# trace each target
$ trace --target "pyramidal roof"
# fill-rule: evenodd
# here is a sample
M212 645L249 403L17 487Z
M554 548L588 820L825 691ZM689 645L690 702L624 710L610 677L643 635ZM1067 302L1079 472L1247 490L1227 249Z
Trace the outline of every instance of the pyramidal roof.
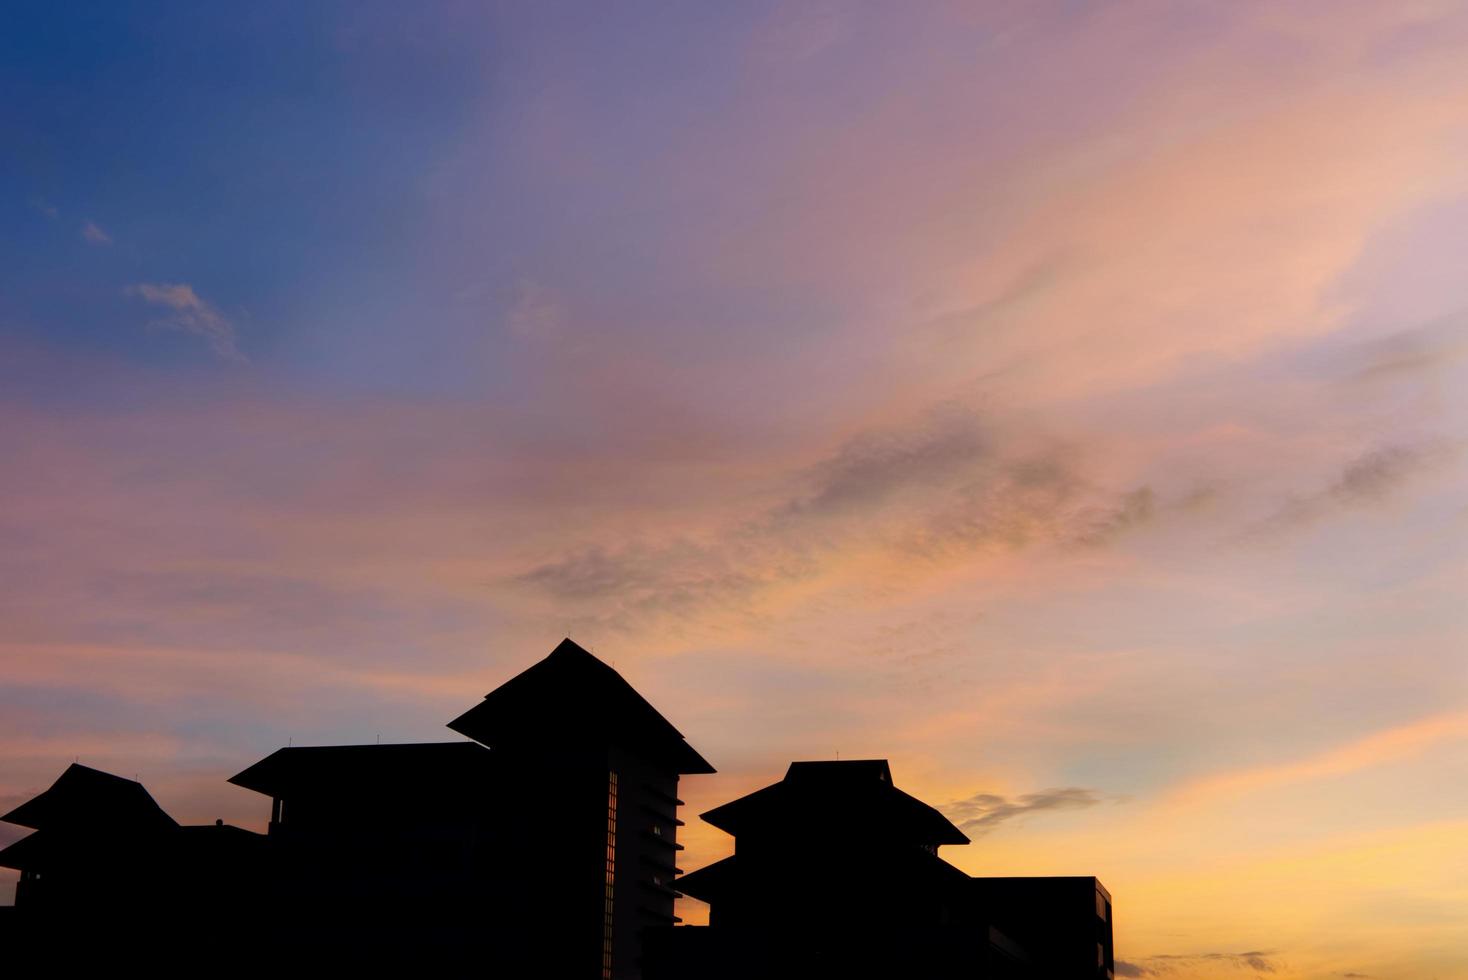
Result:
M117 830L150 830L176 828L176 822L163 811L141 783L82 765L70 765L49 789L0 817L3 821L37 829L65 829L86 824L105 824Z
M684 736L610 666L567 638L551 654L486 695L482 702L447 724L449 728L492 748L510 745L547 748L591 744L620 746L681 773L714 773L714 768L685 741Z
M741 833L760 833L774 828L784 832L797 828L831 834L857 834L871 840L887 840L932 845L969 843L968 837L937 809L894 787L887 760L792 762L783 780L702 814L702 820L738 837Z

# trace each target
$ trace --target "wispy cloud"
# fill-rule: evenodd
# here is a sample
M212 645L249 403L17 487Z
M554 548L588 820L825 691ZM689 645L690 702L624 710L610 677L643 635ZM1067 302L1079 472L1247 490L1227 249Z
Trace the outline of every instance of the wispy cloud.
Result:
M59 219L60 215L59 209L40 198L33 198L30 202L31 206L47 218L53 220Z
M104 284L137 327L158 318L197 364L105 356L71 302L44 306L44 290L64 280L82 297L99 284L65 263L90 216L116 225L115 246L80 251L110 261L133 237L112 211L59 184L26 186L18 203L38 247L36 351L0 352L0 581L2 723L48 733L24 771L5 764L0 792L56 775L50 761L105 750L167 765L202 735L265 747L312 728L338 742L363 737L347 705L414 701L419 738L568 633L613 657L722 770L690 784L690 813L737 796L796 754L884 754L900 761L923 799L964 803L971 832L1007 842L952 857L989 873L1099 872L1118 895L1130 976L1253 977L1232 960L1147 959L1145 953L1289 950L1274 976L1363 972L1423 975L1420 902L1460 908L1464 829L1416 826L1459 812L1449 772L1468 742L1456 720L1362 742L1371 732L1450 711L1461 691L1461 500L1430 447L1462 418L1468 332L1436 319L1468 304L1452 258L1464 252L1468 171L1456 164L1468 21L1452 3L1342 3L1328 20L1261 4L1187 5L1163 18L1111 4L1075 17L1067 4L936 5L854 18L781 9L771 31L701 18L610 18L597 36L497 14L485 38L545 55L517 59L454 112L452 139L420 140L428 182L395 180L399 158L362 180L261 182L238 131L205 152L250 207L279 208L282 221L198 225L193 186L156 215L207 253L289 232L301 262L253 267L233 281L165 266ZM219 385L218 369L257 345L243 313L253 290L282 314L262 383ZM1290 559L1224 544L1275 513ZM125 735L183 719L181 744L119 741L84 698L112 698L105 722ZM397 213L407 193L413 221L294 222L303 215ZM293 118L328 163L336 130ZM1444 916L1433 947L1468 950L1462 926ZM1361 941L1350 951L1310 934L1322 922ZM1333 887L1368 868L1371 895Z
M1421 448L1401 446L1389 446L1368 452L1350 461L1342 470L1339 478L1323 491L1323 496L1343 504L1373 503L1383 500L1412 475L1427 459L1429 454Z
M92 221L88 221L83 224L81 231L82 238L87 242L94 245L112 245L112 238L105 231Z
M1251 532L1252 537L1271 537L1279 532L1316 523L1338 510L1377 505L1385 502L1447 454L1449 447L1439 443L1409 445L1387 445L1371 449L1348 460L1329 484L1312 493L1293 497Z
M1163 954L1146 957L1137 962L1117 961L1116 966L1116 975L1126 977L1170 976L1181 971L1194 970L1203 965L1219 966L1264 973L1276 973L1280 968L1276 952L1252 950L1240 952L1209 952L1193 954Z
M139 283L126 288L127 293L141 298L150 304L168 309L170 314L154 322L155 327L178 330L198 336L206 340L217 355L225 360L244 361L248 359L238 350L234 325L216 307L199 297L191 285L184 283Z
M916 426L861 434L847 441L832 456L813 467L812 492L790 503L793 512L831 513L846 509L879 504L899 492L934 484L963 471L989 456L992 451L975 417L959 408L941 408Z
M979 793L968 798L940 807L943 813L955 822L963 832L972 837L979 837L992 832L1004 823L1043 812L1084 809L1100 804L1106 798L1096 790L1077 787L1048 789L1011 798L995 794Z
M937 557L1020 549L1033 546L1076 546L1101 544L1125 530L1140 527L1154 515L1154 493L1146 486L1119 493L1095 486L1079 472L1078 461L1062 449L1051 449L997 461L962 486L910 530L905 545L915 553Z
M795 470L785 499L740 521L692 535L621 545L595 541L520 574L517 581L557 600L600 605L611 620L625 624L638 617L721 607L727 611L747 612L780 587L837 574L842 567L871 557L909 564L914 577L947 565L1034 546L1082 547L1098 545L1148 521L1154 509L1153 493L1146 487L1120 492L1094 485L1078 471L1081 462L1063 447L1020 453L995 447L975 413L945 405L905 425L857 434L813 464Z
M1435 745L1468 740L1468 711L1449 711L1376 732L1302 758L1255 767L1219 772L1179 786L1171 794L1172 801L1196 803L1201 800L1225 798L1235 799L1267 788L1338 776L1410 758Z
M1359 352L1359 361L1346 381L1359 384L1372 384L1414 378L1428 371L1460 361L1468 352L1468 315L1460 313L1422 327L1403 331L1374 342Z

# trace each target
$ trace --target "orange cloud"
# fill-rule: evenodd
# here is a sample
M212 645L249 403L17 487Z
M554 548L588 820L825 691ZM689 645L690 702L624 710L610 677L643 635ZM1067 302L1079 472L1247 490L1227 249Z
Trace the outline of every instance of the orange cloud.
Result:
M1344 775L1402 760L1444 743L1468 739L1468 712L1450 712L1375 733L1304 759L1219 773L1183 785L1168 795L1171 805L1198 806L1213 798L1241 796L1289 784Z

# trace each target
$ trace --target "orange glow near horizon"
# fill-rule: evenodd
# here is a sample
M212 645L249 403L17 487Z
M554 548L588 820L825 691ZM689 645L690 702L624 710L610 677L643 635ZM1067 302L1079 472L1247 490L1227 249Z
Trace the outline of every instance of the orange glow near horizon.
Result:
M669 11L564 7L277 11L300 44L215 9L164 23L122 4L96 24L54 11L1 45L27 92L2 116L26 152L1 165L0 315L0 808L46 788L72 759L140 780L180 821L264 827L269 804L224 780L281 745L447 740L446 721L570 636L619 670L720 772L682 781L684 870L719 860L733 844L696 814L779 779L792 759L888 758L898 787L946 811L974 840L940 854L970 874L1097 874L1115 897L1118 977L1468 978L1468 464L1468 58L1468 8L1459 2L1141 4L700 5Z

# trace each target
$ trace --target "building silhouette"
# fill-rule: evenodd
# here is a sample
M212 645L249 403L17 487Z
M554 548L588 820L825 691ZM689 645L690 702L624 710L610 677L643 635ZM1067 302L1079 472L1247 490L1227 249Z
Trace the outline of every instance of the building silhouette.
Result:
M180 826L136 782L80 765L69 766L52 787L0 818L34 830L0 852L0 865L20 870L15 907L0 914L0 938L14 963L28 956L49 964L146 945L151 967L197 968L220 957L273 970L410 969L418 972L470 965L489 976L651 980L816 976L1111 978L1111 898L1094 878L973 879L937 856L938 847L968 839L937 810L895 788L886 761L794 762L782 781L702 815L737 839L735 855L684 876L678 866L678 779L715 770L668 721L611 668L568 639L447 725L473 741L282 748L229 779L271 801L266 834L226 825ZM710 903L709 926L681 926L673 911L679 893Z
M710 904L709 925L649 934L647 980L721 980L739 977L1038 977L1071 980L1111 980L1113 965L1110 895L1094 878L972 878L937 856L940 845L969 843L968 838L937 810L896 788L886 760L792 762L783 780L702 814L702 820L735 836L735 854L680 878L678 891Z
M570 976L586 976L580 936L595 933L595 959L605 980L639 976L641 936L647 928L675 924L673 880L677 873L678 784L680 775L714 773L714 768L688 744L682 735L614 670L567 639L548 657L487 695L482 702L448 724L450 728L485 745L502 760L500 783L537 802L533 810L514 809L512 819L524 820L502 839L509 841L543 840L554 843L527 873L526 885L537 919L553 909ZM599 927L582 931L583 921Z
M156 907L182 892L198 898L222 884L221 895L208 895L215 907L224 900L234 904L247 898L238 887L240 871L262 854L264 836L226 825L181 826L163 811L140 783L74 763L45 792L2 816L1 820L35 830L0 853L0 864L22 871L16 887L16 906L72 918L104 914L139 903Z

